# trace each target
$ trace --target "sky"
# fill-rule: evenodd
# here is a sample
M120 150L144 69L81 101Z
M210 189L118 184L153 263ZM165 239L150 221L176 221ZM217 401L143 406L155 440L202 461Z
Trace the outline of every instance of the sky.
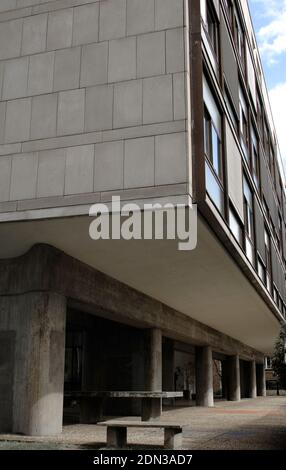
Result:
M248 0L254 26L260 50L266 80L279 143L285 170L286 168L286 0Z

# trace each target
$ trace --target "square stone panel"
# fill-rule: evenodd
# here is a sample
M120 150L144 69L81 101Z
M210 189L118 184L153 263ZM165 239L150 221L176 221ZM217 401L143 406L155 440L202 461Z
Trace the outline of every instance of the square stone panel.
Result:
M56 11L49 13L48 23L47 46L47 50L54 50L72 46L71 45L72 43L73 15L73 9L71 8L69 9Z
M142 124L142 80L134 80L115 85L114 90L114 128L120 128L134 126Z
M3 83L2 98L3 100L7 100L25 97L27 93L28 67L29 60L27 56L22 58L10 60L5 63L4 79Z
M185 74L183 71L182 73L178 73L173 75L173 79L174 107L174 119L177 120L186 119L186 107L187 99L185 87L186 86L185 79Z
M155 181L156 185L173 184L182 183L187 181L187 161L186 138L186 133L177 133L175 134L169 134L155 137Z
M148 77L153 76L160 75L165 73L165 32L157 32L139 36L137 39L137 77Z
M74 8L74 13L73 36L73 45L79 45L84 44L93 43L98 41L99 32L98 28L99 12L99 2L92 4L88 5L84 5Z
M66 49L60 50L55 53L54 85L53 87L54 91L68 90L80 87L79 86L80 69L81 53L81 47Z
M136 37L129 37L131 38L126 38L110 41L109 46L108 78L108 82L115 82L128 80L136 78Z
M12 172L11 181L10 196L10 200L16 200L31 199L35 197L36 193L37 172L38 168L38 153L31 153L29 154L25 154L17 155L13 156L12 161Z
M47 93L51 93L53 90L53 82L54 62L55 52L49 52L47 53L34 55L30 57L29 73L28 82L28 95L35 95Z
M94 163L94 145L89 145L87 146L80 146L67 149L66 169L65 176L65 194L73 194L88 193L93 192L93 185Z
M184 28L175 28L177 29L168 30L166 33L166 61L167 73L181 72L185 70L185 62L184 39Z
M23 20L18 18L17 20L9 21L0 23L0 60L16 57L20 55L21 47L22 30L22 26Z
M149 32L154 30L155 18L154 0L127 0L127 35L135 35L144 33Z
M22 54L25 55L44 52L46 48L47 28L48 14L41 14L39 15L32 16L24 19L23 28L22 50Z
M184 0L155 0L155 28L160 29L175 28L173 27L183 26L184 22Z
M113 85L99 85L94 87L86 89L86 105L85 128L86 131L96 131L110 129L112 128L113 102Z
M85 90L83 89L81 90L75 90L63 92L59 92L58 111L58 120L57 131L58 135L67 135L72 134L79 133L83 132L84 128L85 97Z
M108 40L116 38L121 38L125 36L126 30L126 0L105 0L104 2L100 1L100 26L99 37L100 41Z
M37 188L37 197L59 196L64 194L65 165L66 161L66 149L58 149L56 150L40 152L39 155L38 181Z
M26 99L21 99L7 102L6 116L5 135L5 143L19 142L24 141L29 139L30 130L31 112L31 98L24 98Z
M94 191L104 191L122 189L123 187L123 150L124 146L123 141L119 142L110 142L95 145L95 170Z
M31 139L36 139L52 137L56 135L57 104L58 99L57 94L50 94L34 97L32 100L32 107L31 130Z
M124 174L124 188L130 188L154 186L154 156L155 148L154 137L143 138L127 140L125 143Z
M0 102L0 144L4 144L5 128L6 108L6 102Z
M173 102L172 75L165 76L143 79L143 124L148 124L153 123L164 122L173 120Z
M11 172L11 157L0 157L0 202L9 201L10 188Z
M90 86L107 83L108 67L108 42L102 42L100 43L83 46L82 51L81 77L80 82L81 87Z

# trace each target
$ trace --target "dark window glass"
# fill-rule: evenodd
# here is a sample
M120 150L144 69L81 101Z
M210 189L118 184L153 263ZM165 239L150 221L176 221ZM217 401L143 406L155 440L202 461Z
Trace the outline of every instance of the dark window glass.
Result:
M253 195L249 185L245 177L244 178L243 184L244 194L244 209L245 231L245 247L246 255L253 265L254 263L254 224L253 201Z
M271 293L271 281L272 275L271 277L272 272L271 265L271 251L270 236L266 228L264 230L265 256L266 260L266 278L267 288L270 293Z
M232 207L230 207L229 214L229 225L232 232L234 236L240 245L242 246L242 230L241 223L239 218Z
M207 5L206 20L207 20L206 27L209 39L209 40L216 55L218 55L218 25L216 17L210 2L209 0L207 1Z

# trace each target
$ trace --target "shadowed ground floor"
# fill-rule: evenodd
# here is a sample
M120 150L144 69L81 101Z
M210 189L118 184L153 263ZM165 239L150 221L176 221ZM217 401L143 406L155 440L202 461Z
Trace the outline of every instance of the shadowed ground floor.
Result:
M286 450L286 391L280 397L270 396L250 400L246 399L239 402L216 401L214 408L209 408L186 406L184 402L178 403L175 408L164 408L162 420L185 424L183 436L183 449L192 450ZM50 437L31 437L12 435L0 435L0 449L29 449L33 450L40 449L104 449L106 441L106 428L99 425L86 425L76 424L64 426L62 435ZM143 448L142 443L159 449L163 444L163 435L161 430L143 430L131 429L128 433L128 444L132 449Z

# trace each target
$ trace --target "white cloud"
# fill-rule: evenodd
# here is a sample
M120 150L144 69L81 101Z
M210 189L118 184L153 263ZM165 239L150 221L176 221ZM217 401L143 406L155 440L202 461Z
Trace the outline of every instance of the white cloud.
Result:
M276 86L270 90L269 95L273 116L282 157L283 158L284 166L286 166L286 130L285 121L286 99L286 83L281 83Z
M252 2L258 4L260 7L260 12L261 16L264 20L262 21L268 21L267 25L260 28L257 34L261 53L270 65L277 62L277 57L285 52L286 52L286 0L252 0Z

